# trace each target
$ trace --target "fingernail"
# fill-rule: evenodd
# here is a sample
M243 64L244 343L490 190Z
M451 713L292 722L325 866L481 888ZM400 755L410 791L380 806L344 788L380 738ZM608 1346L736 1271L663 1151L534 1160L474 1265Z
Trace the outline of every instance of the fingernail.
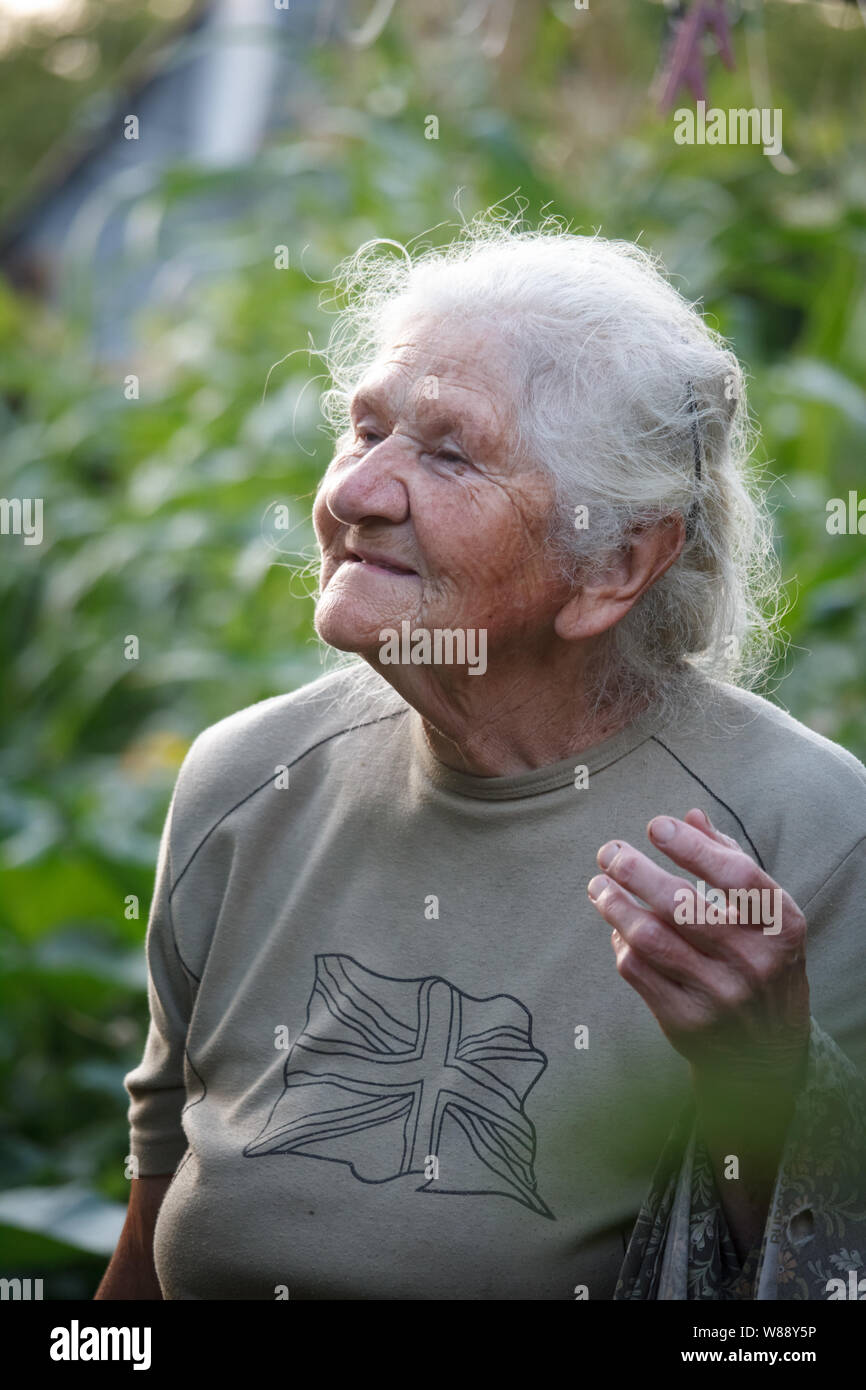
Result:
M665 817L659 817L651 821L649 828L650 833L653 839L659 843L663 844L668 842L673 838L676 831L676 827L675 823L672 819Z
M598 852L597 857L597 861L602 869L607 869L618 853L621 847L620 842L614 841L605 844Z
M589 883L587 889L588 895L593 902L598 898L607 886L609 881L604 875L596 875Z

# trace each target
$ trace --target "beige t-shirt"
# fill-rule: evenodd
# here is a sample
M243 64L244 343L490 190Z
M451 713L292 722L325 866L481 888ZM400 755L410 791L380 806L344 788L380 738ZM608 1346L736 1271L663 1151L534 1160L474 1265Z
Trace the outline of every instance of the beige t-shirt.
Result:
M154 1254L165 1297L175 1299L536 1299L611 1298L627 1240L664 1139L688 1093L688 1070L639 996L617 974L609 930L585 896L601 843L624 837L670 868L644 834L652 816L702 807L786 888L807 914L813 1016L860 1067L866 1071L866 1010L861 947L866 889L866 771L856 759L761 699L726 687L723 732L696 707L675 729L658 729L651 713L607 741L558 764L511 777L482 778L451 771L430 754L417 713L364 668L351 668L247 709L210 728L196 740L181 770L163 838L148 936L151 1024L142 1063L127 1076L133 1151L143 1176L176 1172L158 1219Z

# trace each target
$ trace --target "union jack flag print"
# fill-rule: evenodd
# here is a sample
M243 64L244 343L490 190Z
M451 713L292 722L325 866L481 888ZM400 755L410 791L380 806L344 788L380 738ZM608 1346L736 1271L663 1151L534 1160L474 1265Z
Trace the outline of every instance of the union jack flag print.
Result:
M283 1091L260 1135L243 1150L246 1156L293 1154L346 1163L361 1182L385 1182L409 1173L429 1173L428 1159L436 1157L439 1173L417 1189L421 1192L506 1195L552 1220L554 1216L535 1190L535 1128L524 1112L525 1099L546 1066L546 1056L532 1045L530 1011L510 994L476 999L439 976L410 979L391 978L367 969L345 954L318 955L305 1028L286 1057Z

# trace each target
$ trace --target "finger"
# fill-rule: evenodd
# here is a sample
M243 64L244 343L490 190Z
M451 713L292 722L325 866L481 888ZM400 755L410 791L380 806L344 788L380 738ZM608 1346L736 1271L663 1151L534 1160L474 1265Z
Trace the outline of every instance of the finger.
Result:
M778 899L768 901L759 893L743 900L739 894L729 895L729 902L716 903L717 890L710 889L706 898L690 882L669 873L626 842L616 841L603 846L597 855L605 874L628 893L642 900L670 931L677 933L690 948L713 961L723 963L727 971L741 976L757 987L776 965L776 934L769 938L764 932L747 928L768 925L761 916L766 905L771 911L780 906ZM739 921L741 903L743 920Z
M663 1026L700 1017L700 1009L689 1000L685 990L679 985L661 974L632 947L615 928L611 935L611 943L615 952L617 969L622 979L634 989Z
M643 900L651 910L693 947L705 954L717 957L725 953L718 931L714 934L695 924L704 922L706 914L698 912L698 895L693 884L687 879L670 873L627 842L614 841L602 846L597 855L598 863L608 876L634 896Z
M648 835L662 852L716 889L727 895L727 910L723 917L742 926L760 929L763 935L777 936L787 927L786 936L798 937L803 933L805 922L795 901L741 848L730 848L714 841L694 827L673 817L657 817L648 825Z
M731 848L739 849L740 845L736 840L720 831L715 827L706 813L698 808L694 808L687 813L684 819L687 823L702 831L714 840Z
M647 832L651 842L678 865L709 884L724 890L731 888L779 890L779 886L753 859L738 847L733 848L718 842L686 822L669 816L658 816L649 822Z
M677 932L640 904L624 889L607 875L599 875L592 879L587 890L593 904L604 919L656 972L681 985L700 988L701 992L712 994L712 971L719 969L684 940Z

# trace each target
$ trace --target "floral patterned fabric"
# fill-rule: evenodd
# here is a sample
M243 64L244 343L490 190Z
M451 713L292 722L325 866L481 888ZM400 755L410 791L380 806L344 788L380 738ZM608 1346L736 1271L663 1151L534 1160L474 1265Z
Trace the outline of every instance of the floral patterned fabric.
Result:
M788 1131L762 1241L741 1265L727 1228L708 1155L696 1130L694 1103L685 1108L665 1145L630 1240L613 1299L617 1300L681 1299L686 1300L809 1300L856 1296L856 1282L866 1278L866 1079L813 1018L805 1077ZM827 1290L829 1280L844 1281L845 1294L838 1283Z

